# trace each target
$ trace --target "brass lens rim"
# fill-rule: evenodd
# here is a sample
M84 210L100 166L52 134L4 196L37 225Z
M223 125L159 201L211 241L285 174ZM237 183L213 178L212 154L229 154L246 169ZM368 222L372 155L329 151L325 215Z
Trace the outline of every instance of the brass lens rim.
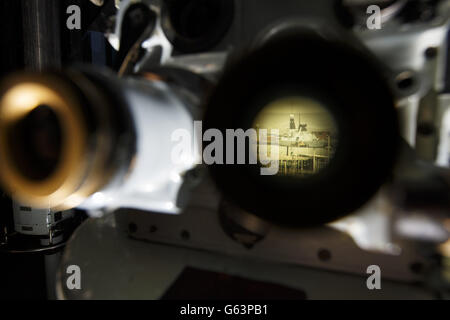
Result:
M30 73L12 76L5 82L0 85L0 178L4 188L18 200L28 204L40 207L58 207L71 194L78 189L83 179L83 174L79 174L86 171L87 132L80 102L72 88L58 77L50 74L44 76ZM46 105L55 113L61 125L62 133L61 151L59 161L52 173L44 179L37 181L28 178L19 171L9 149L11 144L7 141L8 130L40 105Z

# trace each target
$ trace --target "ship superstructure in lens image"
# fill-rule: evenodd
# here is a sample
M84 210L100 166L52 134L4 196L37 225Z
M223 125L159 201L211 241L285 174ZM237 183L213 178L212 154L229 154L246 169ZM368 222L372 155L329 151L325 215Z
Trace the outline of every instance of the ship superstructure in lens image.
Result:
M267 144L267 151L269 157L270 155L271 146L278 146L279 156L279 175L284 175L304 177L314 174L327 167L335 152L337 144L337 128L333 118L326 108L314 100L294 97L290 97L277 100L264 107L255 120L254 125L257 130L265 129L268 131L263 131L257 135L261 138L256 142L259 148L263 143ZM278 130L278 134L273 132L274 129Z

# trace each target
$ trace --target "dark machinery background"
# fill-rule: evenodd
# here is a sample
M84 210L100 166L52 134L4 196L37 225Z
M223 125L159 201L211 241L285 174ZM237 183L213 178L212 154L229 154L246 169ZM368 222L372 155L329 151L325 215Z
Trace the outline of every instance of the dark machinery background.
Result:
M258 218L269 218L265 212L256 218L224 200L209 185L209 180L197 189L185 212L177 219L170 215L147 214L137 210L120 210L114 213L114 223L107 216L96 220L81 210L75 208L75 217L64 219L65 224L56 224L42 245L43 238L14 233L13 202L1 191L0 242L9 244L0 250L0 299L90 298L88 294L56 293L56 273L61 278L61 267L73 262L79 257L95 260L95 254L81 252L100 235L114 240L104 248L114 248L114 241L125 252L130 251L130 261L140 261L123 265L133 276L117 279L124 289L128 284L158 279L142 273L139 264L152 265L152 259L146 253L153 248L154 258L179 263L175 256L186 256L189 261L178 274L172 270L174 279L168 276L169 286L160 284L150 296L167 299L204 297L223 285L223 290L217 293L217 298L245 298L249 296L265 298L264 293L271 292L270 299L277 295L294 300L320 296L320 290L328 290L333 284L315 287L315 279L326 279L342 288L349 282L349 298L361 291L359 283L365 284L362 266L345 264L356 254L367 264L375 257L386 264L391 282L386 285L392 292L374 298L448 298L448 287L443 286L434 270L442 264L442 257L433 253L434 244L415 239L405 245L410 256L399 262L394 257L361 253L364 246L327 229L319 236L313 228L299 235L292 231L269 227ZM280 29L265 22L283 20L292 2L286 1L285 6L273 6L273 1L262 2L249 1L245 6L238 0L232 9L225 3L216 25L200 13L190 14L200 22L196 24L177 12L183 8L177 1L166 1L166 11L154 13L140 2L129 10L117 10L115 0L106 0L99 6L88 0L22 0L0 2L0 23L2 49L0 53L1 78L23 69L37 71L83 64L106 67L122 75L133 75L137 69L142 74L149 70L178 84L194 84L193 93L218 81L220 69L234 63L248 44L266 31L270 34L298 27L287 18ZM406 189L403 205L412 207L411 211L424 206L448 215L448 191L432 179ZM394 18L400 24L425 25L437 16L436 8L445 1L411 1ZM330 1L332 10L323 10L344 30L357 29L362 15L355 4L350 11L344 4L357 1ZM82 30L68 30L65 26L67 17L66 8L74 4L80 5L82 15ZM166 43L153 33L156 16L173 24L166 35L172 47L168 58ZM183 67L190 71L197 69L208 85L194 77L186 81L185 74L159 70L154 66L164 60L172 68ZM439 66L447 77L440 94L450 93L450 54L444 53L447 61ZM72 254L62 258L64 245L82 222L83 237L74 237ZM118 292L104 292L100 289L103 279L97 284L93 276L89 284L99 297L122 298ZM278 256L287 265L258 267L258 262L267 255ZM302 289L296 283L297 290L281 285L300 275L310 279ZM414 77L398 80L397 89L415 90ZM160 41L157 49L145 51L141 44L153 37ZM225 183L218 183L220 191L239 204L246 202L237 200ZM136 294L124 291L124 296L146 297L146 287L137 285ZM293 248L288 245L293 239L300 242L303 256L299 258ZM114 49L104 34L120 38L120 50ZM214 258L213 252L226 253L240 258L235 260L226 257ZM238 48L224 64L225 57L218 53ZM223 181L229 173L213 172L212 176ZM409 181L400 180L393 188L403 188ZM242 256L253 261L247 265L239 263ZM166 266L157 264L155 269L162 274ZM259 279L246 279L245 273L257 275ZM89 270L96 272L104 267L99 261L99 266ZM244 27L247 15L252 17L251 23ZM228 77L237 76L230 67ZM57 237L59 242L52 246L52 237ZM417 128L426 133L428 126ZM382 47L375 40L374 49ZM195 286L200 282L211 286ZM260 242L263 238L273 242ZM115 260L106 253L105 258ZM201 53L213 55L194 56ZM225 119L218 111L218 118ZM376 225L368 220L363 223ZM396 251L396 247L384 251ZM262 44L267 39L259 38ZM318 251L314 246L320 243Z

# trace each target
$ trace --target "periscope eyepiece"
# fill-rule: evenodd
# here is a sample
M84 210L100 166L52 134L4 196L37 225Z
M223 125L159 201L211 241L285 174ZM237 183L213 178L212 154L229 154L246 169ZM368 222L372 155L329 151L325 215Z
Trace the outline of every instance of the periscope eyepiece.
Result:
M311 33L292 32L276 38L238 59L226 69L209 101L205 119L206 128L217 128L224 132L229 128L278 130L256 145L259 150L266 143L265 150L278 150L278 172L273 175L261 175L258 169L262 164L232 165L210 165L210 172L219 187L228 199L245 210L273 222L294 227L314 226L332 221L356 210L369 200L389 177L395 158L399 134L394 99L388 82L380 72L380 68L372 57L361 50L341 42L329 40ZM254 147L255 143L249 142L249 148Z

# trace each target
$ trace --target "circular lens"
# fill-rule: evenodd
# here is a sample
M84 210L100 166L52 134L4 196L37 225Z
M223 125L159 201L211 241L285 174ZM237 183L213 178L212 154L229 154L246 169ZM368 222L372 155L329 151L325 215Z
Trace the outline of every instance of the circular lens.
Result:
M62 143L62 129L57 114L49 106L43 105L39 105L11 126L8 130L8 138L9 148L12 157L20 171L28 178L32 180L41 180L47 178L56 168L61 155Z
M166 35L176 49L182 52L196 52L209 49L218 43L227 31L231 24L234 13L234 1L228 0L217 0L213 1L207 0L166 0L163 10L163 29Z
M310 33L293 32L272 40L229 65L209 99L204 122L204 130L216 128L224 134L229 130L268 129L266 140L275 140L267 150L272 161L266 165L260 155L258 164L229 164L214 163L208 166L212 177L227 199L245 210L262 218L279 224L301 227L318 225L329 222L355 211L368 201L389 178L395 158L399 136L397 118L390 86L380 71L380 66L371 56L343 43L327 40ZM264 135L258 134L256 147L261 155L261 148L265 148ZM279 157L275 162L272 150L276 150L278 145ZM279 129L277 133L271 133L269 129Z
M259 113L255 119L253 126L258 132L258 137L256 145L257 153L262 161L264 163L273 158L271 151L275 146L277 150L279 163L278 176L308 177L321 171L328 166L335 153L338 139L337 125L333 117L326 107L314 99L302 97L291 96L278 99L265 106ZM265 152L260 152L263 147Z

